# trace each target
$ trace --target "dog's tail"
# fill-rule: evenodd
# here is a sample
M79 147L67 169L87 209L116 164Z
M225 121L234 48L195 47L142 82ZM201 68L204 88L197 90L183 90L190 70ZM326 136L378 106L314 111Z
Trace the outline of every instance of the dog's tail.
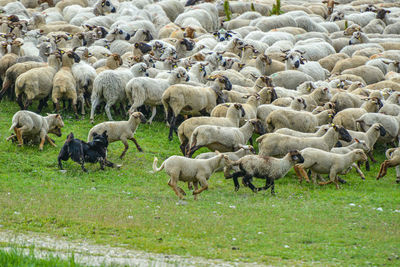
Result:
M153 167L152 165L153 169L153 173L155 173L161 171L163 169L164 169L165 164L165 160L159 168L157 166L158 159L159 158L155 157L153 163Z

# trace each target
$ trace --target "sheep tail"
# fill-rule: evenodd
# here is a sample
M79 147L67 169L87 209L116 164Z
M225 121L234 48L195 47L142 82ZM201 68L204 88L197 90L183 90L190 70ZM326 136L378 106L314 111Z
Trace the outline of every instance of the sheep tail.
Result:
M14 128L19 124L17 122L13 122L9 130L10 131L14 131Z
M158 158L156 157L155 156L152 167L153 168L153 172L155 173L161 171L163 169L164 169L165 164L165 160L159 168L157 166Z
M385 154L387 159L391 159L392 157L392 153L397 149L395 148L391 148L387 150L386 150Z

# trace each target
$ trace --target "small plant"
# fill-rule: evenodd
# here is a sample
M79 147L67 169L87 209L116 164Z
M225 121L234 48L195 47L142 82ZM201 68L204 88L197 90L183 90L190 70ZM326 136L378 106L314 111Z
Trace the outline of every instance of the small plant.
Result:
M348 27L348 22L349 21L345 20L345 31Z
M254 5L254 3L251 3L251 11L255 12L256 11Z
M230 1L226 0L224 2L224 10L226 17L226 21L230 21L231 19L231 14L232 14L230 10L229 3L229 2Z
M281 6L280 0L276 0L276 4L273 4L272 11L271 9L270 15L279 15L284 13L281 9L280 10Z

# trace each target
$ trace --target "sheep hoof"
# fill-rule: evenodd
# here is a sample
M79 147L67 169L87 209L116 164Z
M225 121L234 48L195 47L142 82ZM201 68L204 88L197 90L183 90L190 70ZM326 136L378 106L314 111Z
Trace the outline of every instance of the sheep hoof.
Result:
M148 121L147 124L151 125L152 123L152 121Z
M236 187L235 188L235 192L237 192L238 191L240 187L238 186Z
M91 124L94 124L94 120L92 118L90 121Z
M116 164L115 167L119 169L120 168L122 167L122 164Z
M399 184L400 182L400 177L397 177L396 182L397 183Z

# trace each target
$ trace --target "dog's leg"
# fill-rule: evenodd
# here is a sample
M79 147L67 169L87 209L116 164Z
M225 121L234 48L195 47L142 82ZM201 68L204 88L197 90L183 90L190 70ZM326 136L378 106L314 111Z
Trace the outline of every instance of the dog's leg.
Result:
M83 171L86 172L87 172L87 170L84 165L84 163L85 163L83 158L78 159L80 160L80 164Z
M137 141L134 137L131 137L130 140L134 142L139 152L143 152L142 148L140 146Z

